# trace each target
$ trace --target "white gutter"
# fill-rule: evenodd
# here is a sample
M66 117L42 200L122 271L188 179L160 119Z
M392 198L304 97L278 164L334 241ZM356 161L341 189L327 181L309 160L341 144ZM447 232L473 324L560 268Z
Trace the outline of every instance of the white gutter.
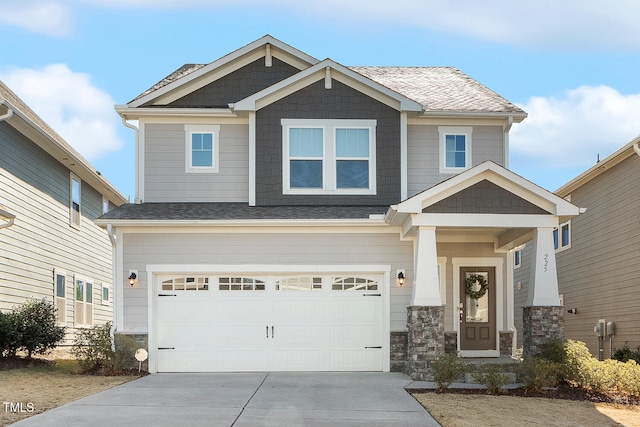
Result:
M0 225L0 229L5 228L11 227L14 223L15 217L15 215L11 214L8 212L2 209L0 209L0 217L4 218L6 222L1 224Z
M116 281L117 274L116 269L116 238L115 233L111 224L107 224L106 228L110 241L112 245L112 286L114 303L112 305L113 309L112 320L112 324L110 332L111 339L112 345L112 350L115 351L115 336L117 325L116 318L117 320L116 314L117 310L116 297L117 288Z
M507 124L504 129L504 167L508 169L509 167L509 133L511 128L513 124L513 117L514 116L510 115L507 120Z
M0 122L9 119L13 116L13 109L12 109L7 105L5 104L6 107L8 111L7 112L7 113L1 116L0 117Z
M135 178L135 195L134 202L139 205L141 202L139 190L140 178L141 170L139 150L139 129L135 126L127 122L126 116L122 115L121 118L123 124L130 129L134 130L135 136L135 163L136 167Z
M639 157L640 155L640 141L633 144L633 148L635 152Z

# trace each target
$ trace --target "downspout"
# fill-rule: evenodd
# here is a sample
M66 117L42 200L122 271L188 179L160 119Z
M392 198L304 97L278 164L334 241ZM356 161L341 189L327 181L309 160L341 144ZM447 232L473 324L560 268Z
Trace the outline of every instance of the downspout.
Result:
M111 224L107 224L106 231L107 229L108 236L112 246L112 278L113 300L112 306L113 310L112 317L112 325L110 331L111 340L112 346L112 350L115 351L115 336L117 319L116 315L117 309L117 294L116 296L117 289L116 278L117 274L116 269L116 241L117 243L115 232Z
M128 128L134 130L135 136L135 171L135 188L136 194L134 200L134 204L139 204L142 202L140 198L139 188L140 182L140 178L139 174L142 173L140 169L139 162L140 158L139 151L139 129L135 126L127 122L126 116L121 116L122 123Z
M507 124L504 129L504 167L509 170L509 133L511 128L513 124L513 116L509 115L511 116L508 116Z
M633 144L633 148L635 152L639 157L640 155L640 141Z
M0 122L9 119L13 116L13 109L12 109L5 105L6 106L8 111L4 115L0 116Z
M2 224L0 224L0 229L5 228L11 227L14 223L15 217L15 215L10 214L6 211L0 210L1 215L6 218L6 222ZM0 116L0 122L4 121L11 118L13 115L13 109L12 109L5 105L8 111L4 115Z

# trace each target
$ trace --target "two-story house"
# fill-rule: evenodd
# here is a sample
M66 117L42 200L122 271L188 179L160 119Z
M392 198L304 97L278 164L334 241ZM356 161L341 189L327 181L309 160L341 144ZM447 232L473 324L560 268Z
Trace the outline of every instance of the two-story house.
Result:
M509 251L535 236L541 262L533 283L531 308L559 311L552 231L559 223L578 214L580 209L508 170L509 129L527 116L522 110L453 67L347 67L328 59L320 61L270 36L266 36L206 65L185 65L125 105L115 107L127 125L136 128L137 160L136 203L121 206L97 220L110 230L116 242L116 323L119 331L148 338L150 371L363 370L370 371L404 370L415 378L422 377L431 356L458 349L463 356L495 356L511 354L513 338L513 298Z
M29 299L46 299L55 303L58 324L68 327L64 344L72 344L76 328L102 324L112 319L113 293L112 245L106 231L93 223L94 219L110 210L127 202L126 198L117 190L78 153L2 82L0 82L0 208L0 310L6 312Z
M586 208L586 212L578 217L560 224L554 234L560 295L565 304L565 337L586 343L593 355L602 359L610 357L613 351L627 343L632 349L640 345L640 295L637 291L638 276L640 272L640 258L637 251L640 246L640 225L638 221L638 211L640 207L640 192L637 188L637 183L640 178L640 137L636 137L618 150L559 188L555 194ZM530 249L527 244L522 250L521 263L515 271L515 290L516 312L525 304L525 295L529 287Z

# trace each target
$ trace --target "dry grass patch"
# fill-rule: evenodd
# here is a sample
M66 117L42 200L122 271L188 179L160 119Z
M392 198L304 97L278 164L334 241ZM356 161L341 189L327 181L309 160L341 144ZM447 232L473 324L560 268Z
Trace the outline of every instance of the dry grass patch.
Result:
M0 422L0 426L5 426L23 419L76 400L102 391L136 378L136 376L104 376L82 375L77 374L79 364L74 360L59 360L52 364L43 364L26 368L4 370L0 370ZM4 402L21 403L23 410L27 411L27 404L32 403L33 412L12 412L6 408Z
M640 407L636 405L619 405L547 398L479 395L464 395L448 393L417 393L413 395L443 427L478 427L485 426L498 427L507 426L511 427L544 426L564 427L583 426L603 427L612 426L640 427Z

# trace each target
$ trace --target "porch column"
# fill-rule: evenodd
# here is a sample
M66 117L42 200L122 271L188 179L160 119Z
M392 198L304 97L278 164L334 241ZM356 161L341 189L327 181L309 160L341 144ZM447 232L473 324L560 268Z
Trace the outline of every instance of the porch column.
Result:
M564 335L564 310L560 303L558 285L555 252L553 234L554 228L539 228L534 231L533 245L535 250L532 262L528 291L527 303L523 310L523 351L525 358L529 358L539 353L539 346L553 338L562 339Z
M442 301L440 291L437 256L435 227L430 227L420 226L417 231L417 239L415 253L415 282L413 287L411 306L442 306Z
M407 309L407 328L408 332L407 351L407 362L405 366L405 373L415 380L427 380L430 372L430 362L436 357L444 353L444 310L441 297L438 271L435 227L420 226L417 231L417 238L415 246L415 280L412 297L411 304Z

